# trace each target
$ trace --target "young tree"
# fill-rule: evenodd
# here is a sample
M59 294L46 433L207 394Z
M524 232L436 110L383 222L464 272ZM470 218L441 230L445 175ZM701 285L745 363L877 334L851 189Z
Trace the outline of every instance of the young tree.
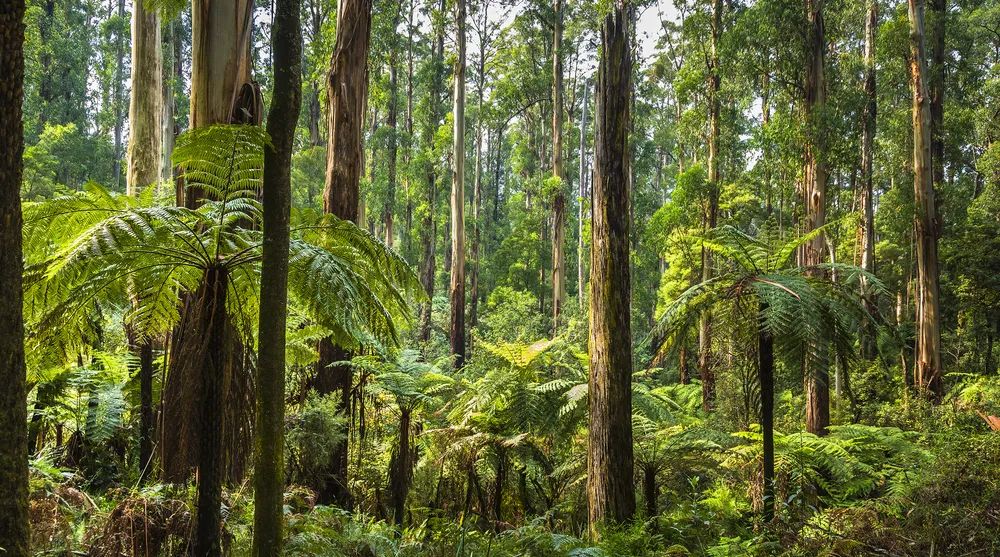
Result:
M578 193L579 197L578 210L578 238L577 253L578 279L577 290L578 304L582 307L585 295L586 282L585 277L585 252L584 229L585 210L587 195L587 190L586 186L588 173L586 141L588 98L590 87L589 82L585 80L583 101L581 107L579 154L579 176Z
M363 129L368 88L368 63L371 33L372 0L339 0L337 14L337 31L328 77L327 88L329 112L328 117L327 167L324 194L324 211L344 220L359 223L359 188L362 169ZM349 353L328 338L320 342L316 376L314 386L319 394L341 393L341 411L349 412L353 373L349 366L332 364L349 359ZM348 448L346 438L334 452L328 476L319 490L319 501L327 504L333 503L349 508L353 505L347 483Z
M626 0L616 0L602 21L597 90L597 107L595 150L595 178L593 186L591 269L590 275L589 400L588 466L587 485L590 533L596 538L603 523L622 523L632 518L635 510L631 408L632 348L630 313L631 292L629 251L630 197L628 182L632 50L629 32L634 7Z
M466 61L466 7L465 0L456 0L455 10L457 59L455 64L453 106L453 165L451 195L451 273L449 294L451 311L450 330L450 344L455 368L464 366L465 358L465 224L464 213L465 191L465 91Z
M276 557L282 554L282 537L284 478L285 349L288 290L288 265L290 238L289 224L291 201L291 162L295 132L301 104L301 55L300 0L278 0L272 28L272 61L274 80L274 95L267 122L267 131L271 141L264 148L263 201L263 233L260 314L258 326L258 356L254 506L253 554L257 557Z
M0 86L0 382L4 386L0 391L0 547L6 556L29 557L27 410L25 376L24 329L22 307L22 220L20 194L23 168L22 158L24 147L22 104L24 96L24 72L25 0L9 0L0 4Z
M918 388L933 399L940 400L943 393L941 362L938 249L937 243L938 231L931 151L932 145L932 119L925 58L924 15L925 0L908 0L908 14L910 26L910 50L909 69L912 98L913 158L914 199L916 210L914 228L917 262L917 352L915 356L915 381Z

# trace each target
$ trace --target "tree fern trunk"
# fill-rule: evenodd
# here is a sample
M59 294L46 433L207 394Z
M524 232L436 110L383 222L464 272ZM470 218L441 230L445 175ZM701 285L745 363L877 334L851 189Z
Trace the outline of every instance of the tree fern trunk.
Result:
M27 414L22 296L22 219L20 195L23 167L22 158L24 146L22 110L24 73L24 0L4 0L0 5L0 137L0 383L3 387L0 391L0 547L4 548L6 557L27 557L29 552Z
M774 481L775 465L774 442L774 365L773 338L764 321L764 315L768 308L766 302L761 302L757 336L758 344L758 372L760 385L761 407L761 426L763 441L763 466L762 475L763 487L762 491L763 517L765 523L771 522L774 515Z
M588 480L589 523L591 535L597 538L601 525L608 523L621 523L631 519L635 510L633 471L631 408L632 345L630 325L630 299L628 155L629 108L632 68L631 51L628 28L633 8L626 0L618 0L609 14L604 18L601 30L600 64L598 72L598 108L596 122L596 174L593 189L592 242L590 288L590 326Z
M205 271L202 285L195 297L195 302L200 313L198 321L201 350L196 354L200 361L202 397L199 427L201 431L198 464L197 511L194 541L192 545L192 554L196 557L214 557L222 554L221 539L222 518L221 511L224 470L223 440L221 424L225 415L223 408L227 384L226 371L226 360L229 355L230 343L226 310L226 295L228 284L228 275L226 269L220 266L214 266Z

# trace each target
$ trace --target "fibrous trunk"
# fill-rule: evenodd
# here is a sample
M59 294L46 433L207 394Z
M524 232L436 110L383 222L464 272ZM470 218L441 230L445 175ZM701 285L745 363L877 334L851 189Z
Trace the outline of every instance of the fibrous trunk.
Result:
M27 557L29 553L27 411L26 399L24 337L22 298L22 219L20 195L23 169L22 157L24 148L22 111L24 72L24 26L25 2L21 0L6 0L0 4L0 120L0 383L3 387L0 391L0 545L11 557Z
M601 525L608 523L623 523L633 516L635 509L633 470L631 411L632 352L630 326L630 300L628 154L632 61L628 31L632 8L627 2L619 1L604 19L601 29L600 66L598 72L598 104L593 211L590 289L590 328L588 472L587 487L591 536L598 536Z

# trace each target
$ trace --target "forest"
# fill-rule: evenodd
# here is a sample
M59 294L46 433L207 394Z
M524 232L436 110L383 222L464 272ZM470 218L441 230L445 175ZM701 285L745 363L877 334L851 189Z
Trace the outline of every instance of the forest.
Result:
M0 556L234 556L453 557L781 556L990 557L1000 551L1000 342L1000 0L0 0Z

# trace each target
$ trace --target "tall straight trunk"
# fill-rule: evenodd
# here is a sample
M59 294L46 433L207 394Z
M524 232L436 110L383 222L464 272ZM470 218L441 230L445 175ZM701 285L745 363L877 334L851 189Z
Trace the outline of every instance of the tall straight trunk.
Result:
M716 227L720 192L719 171L720 102L718 97L721 83L718 49L722 28L722 0L714 0L710 64L708 81L709 111L708 164L708 197L703 212L703 229L707 231ZM715 371L712 365L712 314L707 312L702 315L699 324L699 373L702 381L703 407L707 412L715 406ZM702 281L709 281L713 275L711 252L703 246L701 255Z
M271 139L264 152L263 199L263 243L262 250L258 361L254 490L254 526L252 550L255 557L276 557L282 554L282 512L284 485L285 344L288 294L287 283L290 235L291 167L296 125L301 105L301 84L302 34L300 24L301 0L277 0L272 29L273 98L267 121L267 132Z
M20 195L23 169L22 159L24 147L22 105L24 94L24 0L5 0L0 6L0 88L0 382L4 386L0 391L0 547L11 557L29 557L28 472L26 377L22 296L22 219Z
M774 478L775 470L774 435L774 363L773 340L770 330L766 328L764 315L768 308L767 303L762 301L760 311L757 336L758 344L758 371L761 402L761 427L763 440L763 469L762 478L763 482L762 491L763 517L765 523L770 522L774 515L775 493Z
M562 136L563 114L563 69L561 51L563 28L563 0L554 0L554 15L552 57L553 86L552 91L552 176L557 181L558 189L553 200L552 252L553 322L553 336L559 332L561 314L565 303L566 273L565 241L566 197L563 181L563 145Z
M578 238L577 253L578 279L577 290L578 304L582 309L585 295L585 246L584 235L585 201L587 197L587 191L586 187L588 174L587 170L586 149L586 135L589 86L585 81L584 86L584 94L581 113L579 151L579 179L578 192L579 196L578 205Z
M479 255L481 235L481 228L480 215L482 196L483 152L484 118L483 109L488 38L489 13L487 1L482 11L483 17L481 24L483 31L480 36L480 48L477 72L478 81L475 150L476 156L472 202L472 217L473 227L470 254L471 261L470 274L469 318L468 323L470 330L478 324L479 275L480 265ZM469 350L471 351L471 338Z
M123 144L125 119L124 108L124 72L126 40L124 33L118 32L116 38L116 64L114 73L113 96L114 129L113 134L113 173L116 189L120 188L121 180L121 169L123 154ZM125 20L125 0L117 0L117 17L121 20Z
M404 154L404 162L409 170L413 149L413 77L414 73L413 62L413 24L414 0L410 0L407 24L407 64L406 133L407 142ZM405 214L405 226L404 230L406 243L405 250L408 260L412 260L412 227L413 199L411 191L411 180L412 172L405 172L404 177L404 186L406 203Z
M450 337L451 351L456 369L462 367L465 361L465 231L464 215L465 187L465 87L466 63L466 9L465 0L456 0L455 13L457 58L454 77L453 118L454 123L453 136L453 167L451 197L451 277L449 294L451 305Z
M363 129L368 88L368 63L370 43L372 5L371 0L339 0L337 12L337 32L327 80L328 118L327 165L324 193L324 212L360 225L359 219L360 179L363 167ZM353 379L352 367L345 365L331 365L335 362L350 359L350 354L327 338L320 341L315 388L320 395L340 393L339 410L349 416L351 390ZM324 504L335 504L348 509L354 504L348 486L348 443L346 439L333 450L332 458L319 490L318 501Z
M819 125L825 102L825 28L823 14L823 0L807 0L808 42L804 89L804 116L813 131ZM828 174L825 158L825 140L823 132L811 131L806 141L804 162L803 199L806 210L804 232L809 232L825 226L825 203ZM829 373L825 364L811 365L805 371L806 409L806 431L819 435L825 435L830 422L829 393ZM826 241L822 234L805 246L804 264L808 266L820 265L825 261ZM825 351L828 347L817 345L816 350Z
M943 395L943 385L941 379L941 352L937 238L938 234L931 151L932 135L932 124L925 58L924 27L924 0L908 0L908 9L910 28L910 79L912 100L914 198L916 209L914 228L916 249L918 293L917 350L915 356L915 377L918 388L936 401Z
M862 217L860 221L861 251L861 268L869 273L874 273L874 246L875 236L874 223L873 180L874 137L876 128L877 108L875 57L875 43L878 24L878 0L867 0L864 57L864 83L865 103L863 115L863 124L861 162L861 209ZM863 358L873 360L876 354L875 330L867 323L862 330L861 348ZM876 312L874 294L866 278L862 278L862 295L867 311L872 314Z
M160 182L173 179L173 166L171 160L175 142L175 109L174 80L175 70L180 61L177 56L181 46L179 41L180 37L177 29L180 24L178 19L166 25L161 31L161 52L163 56L161 63L162 115L160 120L161 128L161 143Z
M147 9L144 2L135 2L132 15L132 44L131 91L129 109L129 139L127 155L127 194L136 195L144 188L159 181L160 173L162 142L162 62L160 20L157 9Z
M205 271L200 289L195 295L194 305L197 309L197 337L198 349L195 356L201 366L201 407L199 428L198 477L196 523L191 553L196 557L216 557L222 555L221 531L222 525L221 509L224 474L224 457L220 448L223 442L222 428L218 426L225 419L224 402L228 380L226 371L228 360L232 355L229 323L226 311L226 296L228 285L228 270L221 266L213 266Z
M628 144L632 67L629 27L633 6L625 0L617 0L609 14L604 17L601 29L600 61L598 71L595 161L596 170L593 191L590 294L588 475L587 482L590 534L596 538L602 525L620 523L631 520L635 510L631 408L632 345L630 322L630 286L629 235Z
M420 266L420 279L428 300L420 307L419 339L423 342L430 341L432 305L435 279L435 241L437 229L436 224L437 179L434 161L429 159L426 164L426 198L427 207L422 220L420 234L422 255ZM428 113L429 121L424 133L423 142L427 148L432 148L440 117L440 98L444 89L443 76L444 31L443 26L438 26L436 43L432 48L432 69L430 109ZM439 8L442 13L445 8L445 0L441 0Z
M930 98L931 126L931 155L934 188L938 190L944 185L944 149L945 145L943 120L944 115L945 77L945 45L947 18L948 0L929 0L929 6L932 16L930 22L930 59L927 82Z
M387 119L387 124L390 129L388 141L387 166L387 191L382 215L385 243L391 248L394 242L393 216L397 185L398 128L397 124L398 116L398 45L394 36L391 43L391 49L389 63L389 72L390 76L389 85L389 107ZM398 13L394 21L393 32L394 34L398 26Z

